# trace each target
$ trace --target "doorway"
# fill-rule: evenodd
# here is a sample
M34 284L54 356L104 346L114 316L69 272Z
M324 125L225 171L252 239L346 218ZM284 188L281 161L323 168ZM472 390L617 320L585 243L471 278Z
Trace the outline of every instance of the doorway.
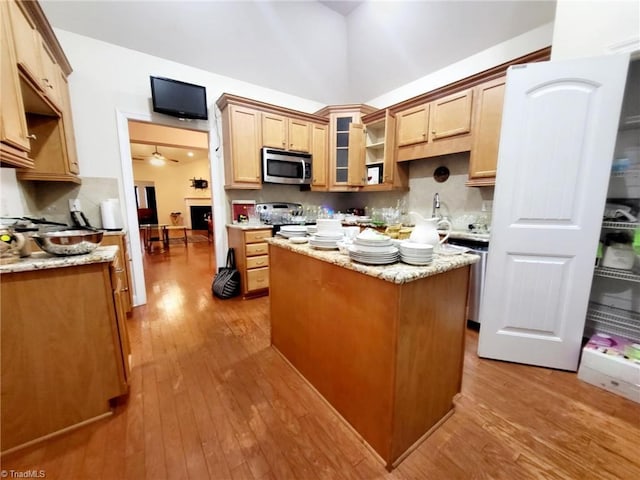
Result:
M155 115L126 113L117 111L117 124L120 141L120 154L122 165L122 194L125 200L128 237L135 306L146 304L145 276L143 260L144 250L141 246L141 237L139 228L138 213L140 206L140 199L144 197L150 204L154 202L157 223L174 224L172 215L176 213L176 209L184 211L184 197L194 195L190 190L191 182L181 179L188 172L180 168L190 163L189 150L199 153L203 162L203 172L195 175L208 179L211 186L212 168L209 140L209 125L201 122L195 122L195 126L207 127L198 130L171 126L155 121ZM134 164L145 164L157 156L154 152L161 156L169 176L172 180L167 189L153 179L142 179L150 182L137 192L135 187ZM147 153L133 154L132 143L140 144L139 148L151 149ZM198 139L197 150L189 147L195 146L189 141L181 142L185 138L189 140ZM209 192L208 203L213 207L213 194ZM145 189L146 186L154 186L153 190ZM194 177L190 171L187 178ZM176 207L178 200L182 204Z

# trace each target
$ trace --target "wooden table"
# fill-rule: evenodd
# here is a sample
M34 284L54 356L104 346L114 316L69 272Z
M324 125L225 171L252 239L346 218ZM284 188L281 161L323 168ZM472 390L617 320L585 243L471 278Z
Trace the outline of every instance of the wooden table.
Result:
M447 259L439 259L440 264L429 267L413 267L403 264L387 267L370 267L352 264L347 256L337 253L314 253L309 246L293 246L282 240L270 240L270 304L272 344L285 358L374 451L390 471L453 412L453 399L461 387L466 319L465 309L470 265L477 260L477 256L469 255L453 261L458 263L447 270Z
M168 224L141 224L140 227L145 248L149 252L151 252L153 247L153 242L161 242L164 249L168 249L169 247Z

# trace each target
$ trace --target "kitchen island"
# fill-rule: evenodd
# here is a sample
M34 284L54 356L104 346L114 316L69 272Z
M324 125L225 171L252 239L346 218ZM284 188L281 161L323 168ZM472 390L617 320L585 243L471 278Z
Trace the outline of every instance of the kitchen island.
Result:
M421 267L398 263L385 266L368 266L351 261L348 256L335 251L317 250L305 244L299 245L275 237L270 240L270 273L271 343L284 357L352 428L390 470L396 465L453 412L453 398L460 391L464 350L465 308L470 265L478 260L477 255L436 256L431 264Z

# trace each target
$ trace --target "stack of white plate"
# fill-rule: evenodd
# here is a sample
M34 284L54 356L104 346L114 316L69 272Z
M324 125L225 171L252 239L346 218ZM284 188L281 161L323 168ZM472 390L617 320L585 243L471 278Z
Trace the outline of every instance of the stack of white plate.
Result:
M407 264L420 266L430 264L433 258L433 245L406 241L399 244L400 256L402 262Z
M368 229L356 236L348 250L351 259L357 262L372 265L383 265L397 262L399 258L398 248L393 245L390 238L373 230Z
M303 226L297 225L283 225L278 232L278 234L286 238L298 237L302 237L306 235L307 231L306 230L306 226L302 225Z
M318 219L316 225L317 228L315 234L310 238L309 243L312 246L318 249L324 249L329 250L338 249L337 242L343 240L344 236L340 220L334 219Z
M343 240L344 237L341 231L337 232L333 232L329 231L323 232L318 231L310 238L309 243L312 246L319 249L324 249L329 250L334 249L338 249L337 242Z

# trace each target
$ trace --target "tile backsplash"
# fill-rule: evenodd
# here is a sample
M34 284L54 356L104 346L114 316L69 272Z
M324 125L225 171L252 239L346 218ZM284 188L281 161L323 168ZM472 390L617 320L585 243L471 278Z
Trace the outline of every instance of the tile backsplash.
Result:
M102 226L100 207L100 202L108 198L119 198L118 183L117 178L104 178L82 177L82 185L59 182L22 182L22 194L25 199L24 211L11 213L17 216L31 216L37 218L45 218L51 221L72 224L69 209L69 199L79 199L81 203L81 208L91 225L98 227Z

